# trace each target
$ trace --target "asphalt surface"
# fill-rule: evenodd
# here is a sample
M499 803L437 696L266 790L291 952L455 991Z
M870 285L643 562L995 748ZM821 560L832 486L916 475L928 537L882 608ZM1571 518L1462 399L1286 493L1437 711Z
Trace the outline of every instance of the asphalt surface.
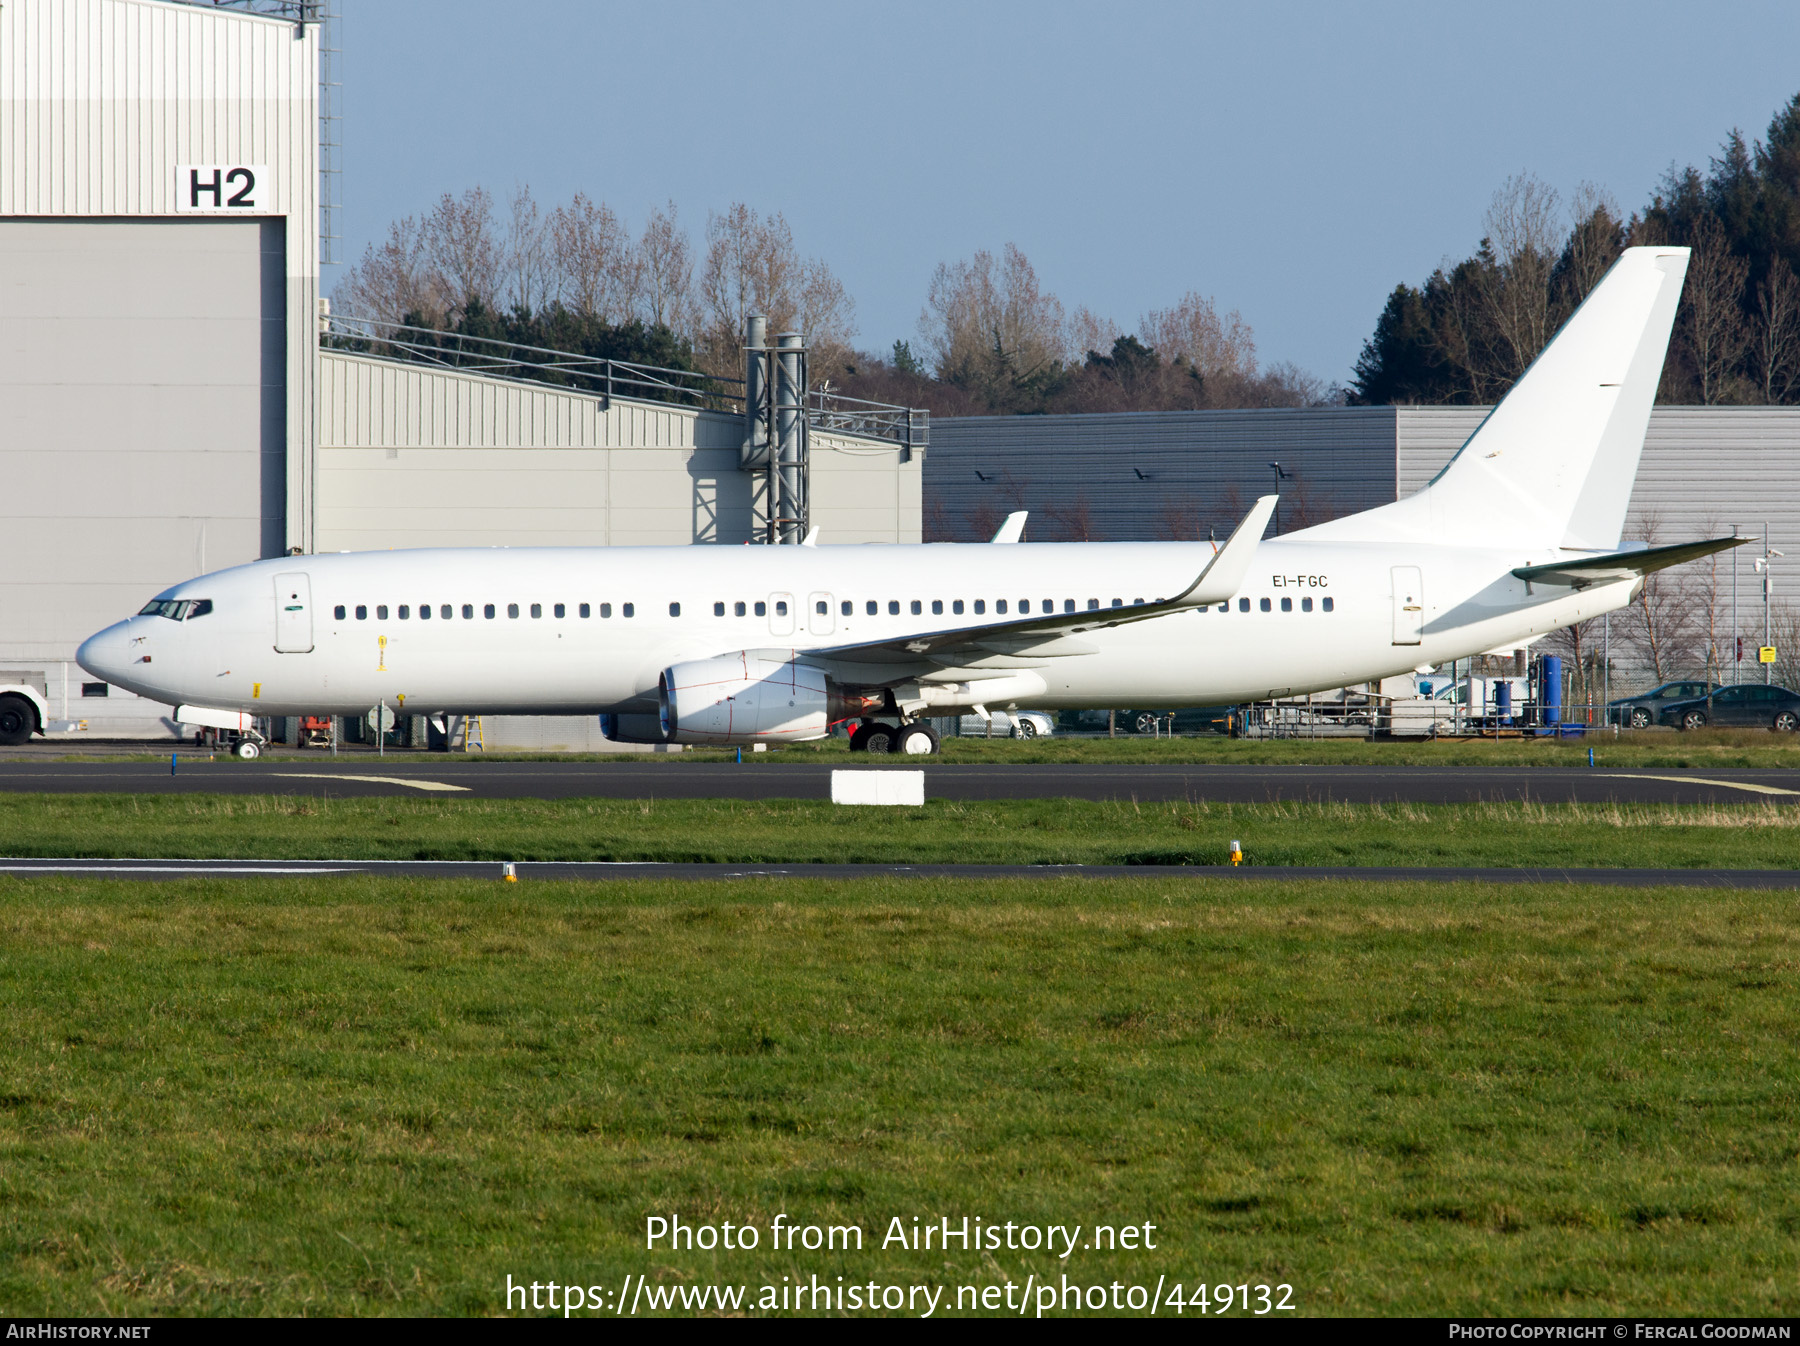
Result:
M1128 878L1260 880L1462 881L1512 883L1567 883L1630 887L1674 886L1783 890L1800 889L1800 871L1761 869L1469 868L1439 867L1296 867L1007 865L752 864L545 862L519 862L514 869L521 884L545 880L696 880L926 878ZM208 877L317 877L363 875L408 878L469 878L503 881L503 865L493 861L228 860L71 858L0 860L0 876L88 877L145 880L172 880Z
M1683 803L1800 802L1800 769L1643 769L1507 767L1160 765L923 765L911 768L895 765L857 770L924 769L926 797L960 800L1062 797L1096 800L1314 801L1456 803L1489 801ZM829 799L831 766L760 763L475 762L409 757L387 760L269 759L253 762L197 757L178 760L174 775L166 763L16 761L0 763L0 790L41 792L242 793L326 796L433 796L445 798L648 798Z

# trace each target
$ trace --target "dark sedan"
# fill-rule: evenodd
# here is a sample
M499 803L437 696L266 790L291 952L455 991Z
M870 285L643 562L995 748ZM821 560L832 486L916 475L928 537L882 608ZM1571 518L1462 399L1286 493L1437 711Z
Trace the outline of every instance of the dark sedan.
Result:
M1762 726L1785 733L1800 728L1800 694L1781 686L1758 684L1736 684L1719 688L1710 698L1702 697L1668 705L1659 713L1660 722L1687 730L1699 729L1712 725L1721 727Z
M1703 698L1714 688L1706 680L1691 680L1666 683L1638 696L1615 700L1608 703L1609 721L1637 729L1645 728L1656 722L1661 711L1675 702Z

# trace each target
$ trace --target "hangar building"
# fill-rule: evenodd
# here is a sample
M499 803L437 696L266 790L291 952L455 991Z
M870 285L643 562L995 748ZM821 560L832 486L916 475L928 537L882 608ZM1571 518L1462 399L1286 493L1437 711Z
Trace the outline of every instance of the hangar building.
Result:
M331 148L328 49L323 0L10 0L0 7L0 483L0 680L39 683L60 731L97 737L176 734L168 708L92 682L71 659L79 642L180 579L260 558L325 550L432 545L678 544L764 539L760 475L741 453L747 418L724 380L705 398L646 387L635 366L601 371L584 383L514 359L422 364L399 344L342 341L320 300L322 146ZM810 521L834 541L918 541L924 418L887 407L853 413L809 399ZM543 742L544 726L517 726L527 744Z

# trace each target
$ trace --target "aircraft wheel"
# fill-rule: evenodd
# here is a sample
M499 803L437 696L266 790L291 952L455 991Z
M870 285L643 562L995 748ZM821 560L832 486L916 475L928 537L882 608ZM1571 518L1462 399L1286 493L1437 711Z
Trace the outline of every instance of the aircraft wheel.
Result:
M1792 712L1785 711L1777 714L1774 718L1772 727L1775 732L1794 732L1800 725L1800 718Z
M1682 714L1679 726L1684 730L1700 730L1706 727L1708 720L1704 711L1696 710L1690 710Z
M253 740L246 739L239 741L234 750L236 756L244 760L252 760L260 756L261 752L260 746Z
M885 754L895 751L895 742L898 732L891 726L877 722L866 725L862 732L864 736L863 750L871 754Z
M875 727L873 722L862 722L849 736L849 750L853 752L868 751L868 739L871 729Z
M908 755L923 755L936 754L941 750L938 735L927 725L914 723L903 727L900 731L896 751Z
M1651 722L1650 712L1642 707L1635 707L1630 710L1628 721L1629 727L1635 729L1642 729L1648 727Z

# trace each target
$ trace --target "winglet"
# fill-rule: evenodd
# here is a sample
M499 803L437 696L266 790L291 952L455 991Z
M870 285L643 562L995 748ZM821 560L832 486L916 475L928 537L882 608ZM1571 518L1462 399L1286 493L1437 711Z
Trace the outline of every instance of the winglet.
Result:
M1278 502L1278 495L1260 496L1250 511L1188 589L1171 601L1196 606L1225 601L1235 595L1246 577L1256 549Z
M807 547L812 547L817 545L817 540L820 533L820 525L814 525L809 530L804 537L799 545Z
M992 544L1011 544L1020 542L1029 511L1018 511L1009 514L991 540Z

